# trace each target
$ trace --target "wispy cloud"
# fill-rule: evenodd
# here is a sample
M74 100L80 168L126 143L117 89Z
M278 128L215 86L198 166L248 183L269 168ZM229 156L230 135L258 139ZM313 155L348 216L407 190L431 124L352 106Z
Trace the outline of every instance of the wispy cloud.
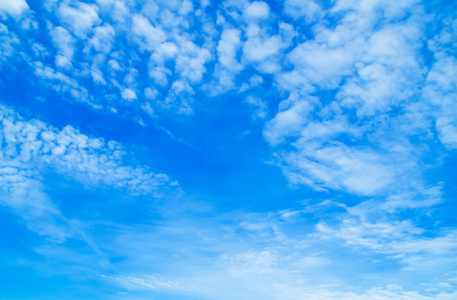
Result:
M121 145L113 141L106 142L102 139L89 137L68 126L60 130L37 120L25 120L3 105L0 112L1 120L1 162L2 204L7 206L24 218L29 228L41 234L49 236L57 240L62 240L75 234L70 221L66 219L45 193L40 178L49 173L56 173L90 186L109 186L128 191L129 193L156 196L160 195L160 186L171 186L174 190L177 183L171 181L166 174L156 174L144 168L125 166L121 160L126 153Z

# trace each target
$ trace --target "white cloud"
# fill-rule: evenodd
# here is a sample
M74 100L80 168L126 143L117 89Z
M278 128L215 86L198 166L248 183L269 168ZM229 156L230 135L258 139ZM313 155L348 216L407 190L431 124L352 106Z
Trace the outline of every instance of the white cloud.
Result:
M114 59L110 59L108 62L109 67L113 70L116 71L123 71L123 69L118 62Z
M192 42L184 40L179 46L180 52L176 58L176 70L180 75L182 77L193 83L199 83L202 79L203 75L206 71L205 65L211 58L211 54L208 49L199 47Z
M21 16L25 11L29 9L29 7L25 0L0 0L0 13L6 13L16 18Z
M246 99L246 103L256 107L256 112L255 110L254 117L257 118L265 118L267 113L268 113L268 109L267 104L264 100L250 96L249 95Z
M20 41L14 33L9 32L8 28L4 25L0 23L0 35L1 39L0 44L0 61L5 60L9 57L13 55L15 53L15 49L20 43Z
M268 4L264 2L260 1L255 1L251 3L250 4L244 11L245 16L248 18L265 19L269 17L270 10Z
M424 34L422 30L424 22L421 8L415 6L415 1L404 1L397 7L390 1L376 1L369 4L358 1L338 1L328 14L338 13L340 17L338 23L331 27L320 23L313 26L315 37L300 44L287 54L288 70L275 75L280 89L291 95L280 103L277 115L265 125L264 134L267 141L277 149L278 162L291 182L309 185L318 190L330 188L360 195L394 194L398 192L422 187L422 183L417 187L407 183L403 176L411 172L417 174L416 180L423 174L416 168L424 150L409 143L412 135L426 135L429 125L423 104L417 102L425 71L421 66L420 53ZM452 119L448 117L437 123L437 129L444 127L450 141L454 139ZM300 18L299 3L291 1L286 4L286 11ZM393 109L404 109L407 114L398 114L395 118L390 114ZM333 94L320 96L323 91ZM385 24L385 18L394 22ZM408 19L398 19L409 14ZM431 94L437 90L429 88ZM318 95L318 99L309 96Z
M290 36L286 37L287 41L280 35L270 35L268 32L268 28L261 27L257 24L250 23L245 34L247 39L242 48L243 56L242 56L244 64L252 64L258 68L262 73L270 73L272 74L282 69L279 63L281 50L286 47L288 47L290 42ZM280 27L281 33L284 33L284 23Z
M223 31L217 46L217 62L213 76L217 78L217 84L216 82L205 85L205 89L209 91L212 96L222 93L235 88L235 76L245 67L239 63L238 54L241 44L240 37L241 39L241 30L230 28Z
M80 38L85 38L87 33L91 30L94 25L98 25L101 21L98 15L98 6L92 4L88 4L81 2L77 2L75 6L69 6L68 4L64 3L61 4L58 9L58 13L61 22L67 26L72 32L76 36Z
M34 31L38 29L38 24L33 15L29 15L28 17L22 19L20 23L20 27L22 30L29 31Z
M185 16L194 11L194 9L193 5L191 1L186 0L182 2L178 12L179 14Z
M144 94L146 98L150 100L154 100L157 96L158 95L158 91L154 89L149 88L145 88L144 90Z
M124 78L124 83L130 86L132 86L136 85L138 74L138 70L132 67L129 71Z
M130 19L129 16L130 10L128 2L121 0L96 0L96 2L100 8L101 11L107 14L118 24L122 27L124 27L126 22Z
M433 117L436 121L435 127L439 134L439 139L444 145L450 149L457 149L457 118L453 112L457 109L455 99L457 95L456 91L457 89L457 64L456 53L454 49L455 44L454 40L457 35L457 20L450 21L446 20L443 25L443 29L432 39L428 43L430 50L434 52L435 61L431 69L427 75L426 84L423 90L423 97L426 102Z
M398 260L405 265L405 270L427 272L447 269L450 263L456 263L453 254L457 248L457 234L454 229L442 230L437 228L426 230L414 224L413 220L402 220L391 214L387 214L374 203L368 201L347 210L348 214L342 216L340 222L330 226L323 220L317 226L318 236L323 239L332 239L336 238L344 240L347 245L356 249L366 249L371 252L384 255L383 259L392 260Z
M167 60L175 58L178 52L178 48L175 43L171 42L166 42L159 44L155 50L151 55L150 61L148 65L149 72L149 76L153 79L157 85L166 86L168 83L168 76L172 74L171 70L169 68L165 67L165 63Z
M87 89L86 89L78 84L78 81L71 77L48 66L42 65L44 64L38 61L30 64L34 70L34 74L41 80L42 84L55 91L69 96L73 99L79 102L88 104L90 106L95 109L99 109L102 107L100 105L94 102L92 98L88 93ZM58 60L57 59L56 63L63 62ZM65 69L61 67L62 71Z
M2 126L0 132L1 147L0 158L0 178L2 193L0 204L11 207L15 212L23 217L29 229L40 234L49 236L59 242L71 236L78 235L76 230L71 224L60 212L43 191L43 185L40 181L41 174L53 172L78 181L88 186L98 186L103 185L125 190L132 194L151 195L158 196L158 187L172 185L165 174L155 174L142 167L132 167L123 165L122 161L125 151L119 143L86 136L69 126L59 130L36 120L25 120L7 108L0 106L0 119Z
M109 24L104 24L103 26L99 26L95 27L93 31L94 33L92 37L87 45L84 49L86 52L89 51L92 46L96 51L106 53L108 53L112 50L115 34L114 28Z
M353 77L344 85L338 95L344 105L357 108L360 116L369 115L390 110L392 105L400 105L412 98L417 91L417 86L422 82L424 73L419 64L420 38L419 24L414 20L395 26L387 26L374 33L367 42L366 49L362 55L362 63L357 63L356 67L358 75Z
M403 18L407 13L419 11L420 7L415 6L421 1L415 0L405 0L401 1L385 0L380 0L372 1L368 2L359 0L337 0L334 6L331 10L335 12L339 12L351 10L355 10L357 13L359 15L370 18L378 17L382 17L388 20L397 20ZM382 14L378 13L382 10Z
M289 136L294 136L299 133L303 125L308 122L310 113L313 109L317 99L312 97L302 98L298 93L292 93L287 100L280 103L279 111L273 119L266 124L264 131L264 136L270 144L275 145L282 143Z
M282 45L281 37L277 36L273 36L262 39L255 37L249 40L244 44L243 49L243 54L246 59L250 61L258 62L263 61L269 57L278 53Z
M69 60L72 60L75 50L75 45L76 41L72 35L64 28L60 26L53 28L50 31L50 35L55 46L56 46L58 54L59 54L65 57Z
M202 79L203 75L206 71L205 65L211 58L211 54L208 49L198 46L191 41L187 40L183 40L178 43L180 52L176 58L176 63L175 68L177 73L183 78L187 80L192 83L200 83Z
M60 72L58 72L51 68L47 66L45 66L40 62L36 62L35 65L35 74L40 77L44 79L56 81L60 82L59 83L58 85L53 85L53 88L57 91L67 91L72 88L77 88L78 86L77 82L73 79Z
M313 41L309 41L297 46L296 48L287 55L288 60L294 65L294 69L302 74L310 83L315 84L321 88L328 89L337 88L344 76L351 74L355 71L353 65L354 59L357 54L352 52L352 49L347 49L344 47L332 48L325 44L320 44Z
M222 258L228 266L230 272L236 277L251 273L264 274L274 273L274 267L277 263L278 257L268 251L255 252L249 251L250 252L240 253L231 256L225 255Z
M104 64L105 60L105 56L103 54L99 54L95 56L91 67L91 74L94 82L98 84L106 84L103 73L100 69L100 67Z
M284 8L286 13L293 17L294 19L298 19L302 17L306 20L307 23L310 23L316 20L323 15L323 11L321 7L314 1L309 0L305 1L297 0L287 0L284 4Z
M194 91L190 85L185 81L174 81L170 89L166 98L162 101L157 103L160 107L167 109L174 109L178 113L186 115L190 114L193 112L191 104L193 99L191 98L194 93Z
M116 277L108 277L104 276L105 279L111 280L124 287L129 290L173 290L181 288L179 282L173 280L161 279L151 275L147 275L149 276L141 277L124 276Z
M256 87L257 87L263 84L263 78L257 75L253 75L249 80L249 84L245 83L243 83L239 90L239 92L243 92L251 88Z
M383 157L375 152L361 149L347 147L342 144L335 143L326 147L321 147L317 146L312 143L306 143L298 145L299 152L290 154L286 156L285 161L289 167L284 171L293 183L302 183L317 187L327 187L338 190L345 190L351 193L362 195L372 195L385 192L386 187L394 183L396 172L396 168L390 165Z
M225 68L232 72L236 73L240 71L242 67L239 63L237 59L237 52L239 48L241 43L240 38L241 38L241 34L240 30L236 29L225 29L222 34L217 47L218 57L218 62L220 66Z
M155 265L155 267L135 269L119 276L113 275L107 279L132 291L158 291L172 295L209 299L249 299L258 298L275 300L284 299L296 300L315 299L447 299L452 299L456 272L444 275L445 270L452 270L452 266L442 269L441 257L446 256L450 264L455 237L448 234L447 238L434 240L421 236L425 232L410 221L400 222L388 220L376 223L362 220L359 225L350 218L356 218L355 212L343 220L338 219L339 215L330 214L324 218L340 231L320 224L316 233L307 234L307 226L301 226L303 216L294 211L276 211L243 215L238 214L226 216L230 225L205 219L189 220L169 221L157 227L146 226L123 228L116 236L113 246L117 255L125 258L124 262L133 266ZM418 268L413 271L403 270L400 274L388 268L383 268L382 280L378 276L364 278L365 286L360 285L359 268L382 268L375 259L386 260L400 260L406 265L415 265L407 260L419 253L422 258L420 262L430 261L429 268ZM173 261L165 266L161 265L162 272L157 271L155 253L163 249L173 257ZM335 236L340 233L355 242L348 247L363 250L352 253ZM412 272L420 274L410 289L400 287L406 282L401 278L416 277ZM169 247L177 239L181 247ZM137 253L136 248L151 250L144 253ZM372 257L371 252L384 253L384 255ZM240 226L232 225L233 220L241 221ZM356 274L358 280L352 280L350 274ZM436 271L432 267L435 263L440 263ZM342 271L330 267L338 264ZM185 275L175 270L186 269ZM283 217L295 213L297 217ZM353 265L353 259L357 260L358 264ZM376 206L371 210L376 213ZM433 278L439 276L439 281ZM320 245L316 250L315 245Z
M132 33L134 37L135 42L140 46L140 50L144 51L145 50L151 51L155 49L160 43L166 41L166 34L159 28L154 27L149 21L150 20L139 14L135 14L132 19Z
M164 66L158 66L152 63L150 64L149 65L149 76L153 79L155 84L161 86L166 86L168 83L168 76L171 75L171 70L167 68Z
M158 65L163 66L164 62L169 59L174 58L178 52L178 48L175 43L171 42L166 42L158 44L155 50L151 55L151 61Z
M166 175L152 173L147 168L126 166L122 161L125 151L119 143L86 136L69 126L60 130L37 120L25 120L9 109L0 105L0 205L8 207L9 211L17 215L28 229L37 234L46 238L49 247L38 247L33 250L39 254L68 262L68 254L79 267L86 261L90 261L93 266L101 265L105 267L110 264L105 254L99 248L96 243L85 230L88 225L76 219L69 219L60 211L58 206L52 201L54 197L49 196L44 192L50 188L45 186L43 179L46 175L54 174L83 183L87 187L108 186L126 191L132 195L144 195L159 197L161 189L165 190L169 186L173 192L178 184L170 182ZM70 238L83 241L93 253L83 259L64 246L64 242Z
M447 146L452 149L457 149L457 122L454 117L446 117L442 116L444 117L438 117L437 121L436 122L436 127L439 133L439 135L441 142Z
M122 98L129 101L133 101L133 100L137 99L137 95L136 94L132 89L128 88L127 88L122 91Z
M62 68L66 70L69 70L72 66L72 64L68 57L60 55L56 55L55 60L55 65L58 67Z
M457 21L448 19L439 26L428 22L417 1L374 1L336 0L326 12L314 1L287 0L281 13L271 10L266 2L228 1L207 11L202 8L210 2L168 1L136 5L132 1L96 0L97 5L79 2L47 3L46 7L54 6L63 25L49 23L50 35L57 50L54 59L48 57L43 46L0 23L1 59L8 61L18 45L26 49L30 43L35 54L33 68L44 87L58 91L94 106L116 112L129 101L130 113L148 114L155 122L166 109L174 113L191 114L200 91L215 95L235 89L232 94L250 104L256 118L265 119L276 99L281 99L276 115L265 121L264 137L273 148L275 160L291 184L304 184L319 191L336 190L339 198L303 208L231 218L208 227L201 216L180 226L137 226L117 228L107 248L124 260L119 272L108 279L134 291L161 291L209 299L442 299L455 297L455 293L407 291L395 286L375 288L346 284L344 276L334 273L333 265L352 271L341 261L371 261L362 267L375 265L375 260L397 262L396 266L437 274L456 263L457 235L454 229L447 229L438 224L421 225L441 200L440 186L425 180L425 170L437 162L428 148L457 149L455 32ZM77 226L65 217L45 193L41 174L57 174L91 187L109 186L132 194L156 196L173 185L166 175L153 173L147 167L126 165L122 158L127 154L120 144L85 135L70 126L58 129L35 120L24 120L2 107L0 166L0 203L16 210L30 229L59 241L78 236ZM422 55L427 32L442 25L444 29L427 45L434 55L427 71ZM174 255L170 265L156 271L158 252ZM86 90L81 84L91 77L96 86ZM181 201L167 209L174 212L184 206ZM151 275L152 271L167 273L171 277ZM131 118L141 124L146 124L137 114ZM339 249L347 256L338 262ZM45 64L45 60L55 62L55 67ZM137 249L152 249L140 254ZM385 268L386 275L396 273ZM406 211L415 217L408 220ZM435 143L435 132L441 144ZM331 271L323 271L325 263ZM385 281L395 282L387 275Z

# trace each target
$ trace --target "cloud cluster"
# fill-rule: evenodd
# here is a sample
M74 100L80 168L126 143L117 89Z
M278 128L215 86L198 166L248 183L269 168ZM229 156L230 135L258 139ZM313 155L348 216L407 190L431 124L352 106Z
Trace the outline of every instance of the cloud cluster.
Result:
M275 14L265 2L228 2L212 11L206 5L187 2L149 3L139 8L122 1L111 2L101 1L90 4L74 1L46 2L50 17L46 30L54 47L47 55L54 56L53 64L34 53L29 55L34 73L56 91L97 108L116 112L130 105L140 116L154 116L167 109L182 114L192 114L196 95L200 91L212 96L236 89L242 92L250 90L248 84L237 79L242 77L261 78L273 74L278 95L289 95L280 103L278 113L266 125L264 133L267 141L278 149L279 162L292 183L307 184L318 190L327 188L346 191L359 195L375 195L384 192L386 187L414 169L424 155L411 141L415 139L426 139L434 120L441 142L448 148L455 148L455 118L447 113L452 110L454 83L444 78L454 78L455 58L451 52L455 23L448 19L436 37L427 37L424 9L415 1L403 1L400 6L388 1L377 1L369 5L356 1L351 2L339 1L328 10L313 2L299 3L288 0L284 5L284 13L292 20L274 20ZM248 96L246 102L257 107L256 118L266 118L271 105L257 96ZM4 41L3 52L12 56L14 42L20 43L14 32L4 28L10 38ZM428 69L422 62L424 45L434 53L435 61ZM299 24L302 18L312 29L309 38L298 33L304 30ZM338 18L336 25L327 25L324 20ZM292 145L294 151L284 151L282 145ZM81 87L80 82L91 78L92 83ZM388 138L395 131L399 139L392 141ZM29 43L39 50L40 43ZM412 114L419 123L412 124ZM143 59L147 61L147 66L140 66ZM210 73L212 80L205 82ZM120 45L127 47L125 52Z
M0 18L6 18L5 14L9 15L15 18L19 18L29 7L25 0L10 1L6 0L2 0L1 2L0 0Z
M150 115L150 110L143 109L150 106L155 113L165 109L184 114L192 114L195 91L201 91L211 96L242 88L239 77L252 73L250 66L254 67L257 74L270 74L280 71L283 51L293 45L293 40L297 33L292 25L282 21L276 24L271 21L272 13L268 4L260 1L250 3L244 2L223 4L219 7L211 7L205 3L192 3L188 1L150 2L138 7L127 1L97 1L93 3L66 0L44 2L43 18L33 30L48 36L49 40L27 39L16 40L24 47L16 49L5 47L11 54L15 51L23 56L43 84L57 91L67 98L86 103L96 109L104 109L115 112L124 107L133 107L140 116L142 110ZM11 34L23 37L23 29L17 24L12 29ZM147 96L147 90L152 90L160 96L153 100ZM143 80L129 80L132 70ZM82 87L75 83L82 81L89 83ZM31 20L32 16L24 16L24 20ZM47 49L38 53L32 49ZM147 69L141 64L147 60ZM205 78L212 78L209 85Z
M437 48L452 49L448 42L452 34L451 23L445 27L446 37L427 35L425 28L429 26L424 18L424 9L414 1L405 1L398 5L388 1L375 1L368 5L358 1L338 1L327 13L329 18L338 16L337 24L328 25L321 23L312 24L314 37L296 46L286 57L293 68L289 71L276 74L278 87L290 95L279 104L279 110L275 117L267 123L264 132L265 139L278 149L278 162L292 183L305 184L319 190L330 188L359 195L389 195L416 188L410 184L411 180L421 188L420 164L428 152L417 140L426 143L437 140L447 147L452 149L455 131L453 118L446 114L441 107L446 106L451 111L451 102L445 100L453 97L453 83L443 78L455 78L449 72L455 71L452 56L435 54L436 60L432 65L424 65L425 58L422 49L428 45L431 51L444 52ZM299 7L292 2L287 2L285 10L298 19ZM441 59L446 60L447 70L442 69ZM436 129L439 133L438 137L429 134ZM441 103L429 104L432 98ZM303 11L303 17L312 20ZM323 10L315 9L317 15Z
M65 239L64 228L71 226L43 190L42 178L49 174L56 174L82 183L91 187L106 186L123 190L134 195L143 195L160 196L160 187L176 186L177 182L171 182L167 175L154 173L143 167L133 167L123 164L123 157L127 153L119 143L112 141L107 142L102 139L89 137L68 126L60 130L37 120L25 120L8 108L0 106L0 119L1 123L0 132L1 149L0 156L0 179L2 192L1 203L9 207L24 218L30 229L59 240Z
M306 205L300 210L284 210L265 213L229 214L226 220L206 219L190 220L176 213L174 219L152 227L131 228L123 227L112 246L115 253L129 258L124 263L125 274L119 275L109 275L102 277L107 281L123 286L131 295L140 297L154 293L160 293L204 299L251 299L258 296L267 299L452 299L455 295L455 274L450 266L456 263L453 255L456 245L455 232L449 232L434 238L427 237L424 230L407 221L371 223L367 221L356 224L355 218L363 219L368 213L376 213L374 208L370 211L369 207L348 208L336 202L326 201L313 205ZM388 278L376 277L362 288L359 281L366 281L359 276L363 268L377 268L394 260L401 260L401 277L412 277L413 288L402 287L403 280L388 277L398 276L398 270L384 270L382 275ZM334 207L348 211L340 229L334 230L322 220L315 231L302 221L304 217L316 218L320 215L329 223L335 222L332 218L342 216L333 212ZM166 248L175 259L168 265L161 264L155 255ZM349 246L340 245L333 238L345 238ZM348 247L363 247L362 251L346 251ZM150 249L146 253L137 254L135 248ZM370 266L360 263L366 259L370 260ZM171 247L177 240L182 247ZM186 272L174 272L178 266ZM431 198L437 191L428 191ZM350 279L357 276L357 283ZM416 278L415 272L422 274Z

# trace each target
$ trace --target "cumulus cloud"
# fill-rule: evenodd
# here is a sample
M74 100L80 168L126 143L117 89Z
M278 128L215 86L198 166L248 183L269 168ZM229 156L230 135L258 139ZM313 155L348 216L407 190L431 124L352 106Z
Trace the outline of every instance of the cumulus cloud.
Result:
M268 109L267 105L265 101L261 99L252 97L253 96L248 96L246 100L246 103L256 107L256 109L254 115L255 118L265 118L267 113L268 113Z
M183 40L179 46L180 52L176 58L176 63L175 68L182 78L184 78L192 83L200 83L204 73L206 72L205 64L211 59L211 54L206 48L197 46L193 41Z
M240 70L241 66L237 61L237 52L239 48L241 43L240 38L241 40L241 34L240 30L234 29L225 29L222 34L219 42L217 47L219 64L224 68L229 69L227 70L236 72Z
M98 26L94 29L94 33L88 44L85 49L87 51L92 47L98 52L109 53L111 50L113 45L115 34L114 28L109 24L105 24L102 26Z
M244 10L244 14L245 14L247 18L261 19L265 19L268 18L270 12L268 11L270 10L268 4L264 2L260 1L255 1L251 3L250 3L248 7Z
M102 139L87 137L68 125L60 131L37 120L25 121L6 108L2 107L2 118L3 158L33 167L39 170L50 169L56 172L63 173L87 184L102 184L111 185L117 188L125 188L136 194L146 194L154 191L156 187L167 183L168 177L163 174L153 174L140 167L134 168L122 165L122 157L125 153L121 145L113 141L106 142Z
M352 193L360 195L371 195L385 192L386 187L394 183L396 168L392 166L380 155L373 151L364 151L363 149L351 148L341 144L335 143L332 145L321 147L309 143L309 144L300 145L298 153L291 153L286 156L287 169L285 171L286 175L290 178L291 182L308 184L317 188L322 187L327 187L339 190L345 190Z
M304 18L308 24L309 23L314 21L324 13L321 7L314 1L286 0L284 6L285 12L291 16L295 19Z
M357 1L338 1L329 13L340 13L342 17L336 26L329 28L322 24L314 25L315 38L299 44L286 55L292 69L277 74L278 87L290 93L289 97L280 103L277 115L268 122L264 130L264 136L271 145L278 147L279 163L291 182L309 185L316 189L327 188L345 191L359 195L395 194L403 189L416 189L406 182L392 190L392 183L398 183L405 173L413 172L424 153L408 142L412 135L426 135L429 115L417 109L428 105L416 102L421 98L419 86L424 83L426 73L421 64L420 50L424 33L421 28L423 20L419 18L421 7L415 7L415 1L405 1L399 8L388 2L384 8L379 2L366 5ZM451 119L443 116L442 121L437 123L437 129L443 128L442 139L447 139L449 145L453 139L453 127ZM288 1L285 10L295 18L299 18L298 3ZM412 125L411 114L399 114L393 118L390 112L396 109L413 112L417 122ZM425 89L432 94L438 90L430 86ZM399 16L404 16L410 12L409 18L400 21ZM430 72L427 79L437 73ZM391 23L387 24L383 18L387 18ZM397 138L392 140L393 131ZM380 13L381 6L385 14ZM331 92L327 96L323 91ZM354 10L356 15L348 12Z
M122 162L125 151L120 144L115 142L87 136L68 126L60 130L37 120L25 120L6 107L0 106L0 119L1 124L0 133L1 148L0 157L0 178L1 188L0 204L8 207L22 218L29 229L41 235L46 236L57 242L62 242L72 237L84 240L97 252L99 251L75 223L64 216L45 192L45 187L41 180L44 174L56 173L67 178L71 178L88 186L109 186L127 191L134 195L143 195L160 196L159 188L174 185L165 174L153 173L145 168L126 166Z
M0 13L5 13L13 17L17 18L21 16L25 11L29 9L29 7L25 0L17 0L13 1L5 0L0 0Z
M243 54L243 58L246 62L244 63L254 64L261 72L268 73L273 73L277 72L281 69L278 56L281 50L282 49L288 46L281 35L271 35L268 33L257 24L250 24L247 29L246 33L247 39L242 48Z
M15 49L20 43L20 41L14 33L10 32L6 26L0 23L0 35L1 39L0 44L0 61L4 61L15 53Z
M65 57L70 60L72 59L75 51L75 45L76 41L72 35L64 28L60 26L51 29L50 33L51 39L52 37L53 42L57 49L57 53L64 56Z
M141 15L138 14L133 16L132 21L132 33L134 36L136 41L140 47L140 49L146 49L150 51L155 49L160 43L166 41L166 36L164 32L160 28L156 28L150 23L148 19Z
M88 4L81 2L77 2L75 6L71 6L66 3L61 4L58 9L58 14L62 23L66 25L69 30L75 35L80 38L85 38L87 33L94 25L98 25L101 21L98 15L98 6L92 4Z
M216 95L227 91L234 88L236 86L235 77L244 67L239 61L238 54L241 44L241 30L230 28L223 31L217 46L217 62L213 76L214 75L217 79L217 84L216 82L206 85L206 89L210 91L210 95Z
M55 58L55 65L58 67L65 69L70 69L72 66L72 64L68 57L60 55L57 55Z
M136 93L131 89L129 88L127 88L122 91L122 98L126 100L131 101L137 99Z
M266 125L264 132L265 137L270 144L275 145L284 142L287 137L292 137L297 135L304 124L308 122L309 118L317 99L313 97L309 97L303 98L299 93L292 93L287 100L280 103L277 115Z
M457 70L457 64L456 53L454 52L454 39L457 35L457 20L445 21L444 28L428 43L431 50L434 53L435 61L431 69L427 75L423 96L430 106L433 116L436 121L436 126L441 142L448 148L453 149L457 149L457 119L452 112L456 109L455 101L457 86L456 76Z

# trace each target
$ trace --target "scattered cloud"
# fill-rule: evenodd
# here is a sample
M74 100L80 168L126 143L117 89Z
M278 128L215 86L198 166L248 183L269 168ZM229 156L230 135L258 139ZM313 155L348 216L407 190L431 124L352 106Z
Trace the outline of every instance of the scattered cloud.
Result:
M5 13L15 18L16 18L20 17L23 13L29 9L29 7L25 0L10 1L6 0L1 0L0 3L0 17L3 18L5 17L4 14Z

